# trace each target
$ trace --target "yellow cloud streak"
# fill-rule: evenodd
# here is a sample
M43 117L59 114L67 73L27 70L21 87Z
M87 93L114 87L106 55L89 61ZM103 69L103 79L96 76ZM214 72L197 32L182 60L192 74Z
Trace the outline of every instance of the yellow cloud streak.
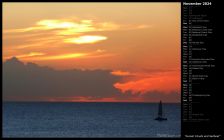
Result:
M70 43L81 44L85 44L94 43L105 40L108 38L104 36L95 36L85 35L87 36L82 36L73 38L69 38L65 39L64 40L65 43Z
M26 28L19 29L15 29L5 30L4 33L19 32L26 32L44 30L59 30L55 32L58 34L56 35L71 35L88 32L99 31L104 31L119 30L123 30L138 29L147 28L151 26L145 25L122 25L111 22L94 22L91 20L86 20L72 21L68 19L66 20L48 19L44 19L46 20L41 20L37 22L35 26Z
M69 54L57 55L51 56L41 57L36 60L56 60L65 59L78 58L83 57L87 55L86 53L73 53Z
M16 55L17 58L24 58L28 57L41 56L45 55L45 53L37 52L31 52L31 53L19 55ZM13 57L11 55L10 57L6 57L6 59L9 58Z
M20 58L26 60L34 60L38 61L45 60L61 60L65 59L80 58L97 58L113 56L113 54L108 54L106 53L105 55L105 50L97 50L93 52L79 53L70 53L64 54L52 55L48 55L43 53L33 52L29 54L17 55L15 56L18 58ZM13 57L14 56L9 56L11 57L4 57L5 59ZM34 57L31 57L32 56Z
M127 71L123 71L117 70L119 71L112 71L111 73L112 75L121 76L128 76L133 75L129 72Z

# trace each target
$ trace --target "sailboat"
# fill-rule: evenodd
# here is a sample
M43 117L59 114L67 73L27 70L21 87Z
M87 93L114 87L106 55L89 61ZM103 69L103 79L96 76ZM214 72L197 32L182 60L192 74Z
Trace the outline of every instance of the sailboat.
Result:
M168 119L163 117L162 103L160 100L159 104L158 113L158 117L154 118L156 119L154 120L163 121Z

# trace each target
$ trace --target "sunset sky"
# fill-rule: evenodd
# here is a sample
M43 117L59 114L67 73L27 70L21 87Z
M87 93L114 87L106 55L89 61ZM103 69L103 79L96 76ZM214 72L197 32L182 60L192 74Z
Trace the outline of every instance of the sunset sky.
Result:
M3 62L14 56L24 63L31 62L41 66L47 66L59 71L78 69L83 71L88 70L109 70L111 75L120 77L120 80L111 85L118 90L122 97L121 99L114 96L90 99L93 101L110 101L145 102L158 100L149 98L158 92L160 98L165 98L171 95L172 97L166 102L179 102L177 98L174 99L173 94L180 94L180 15L180 3L171 2L167 3L158 2L160 3L3 3ZM57 98L52 95L45 98L42 100L57 101L89 101L90 96L77 96ZM19 94L10 99L13 100L20 99ZM30 100L25 97L20 100Z

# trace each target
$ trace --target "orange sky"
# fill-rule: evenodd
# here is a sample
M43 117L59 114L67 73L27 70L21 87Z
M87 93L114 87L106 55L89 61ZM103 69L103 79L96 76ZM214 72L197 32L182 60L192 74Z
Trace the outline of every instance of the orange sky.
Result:
M109 69L114 71L110 74L123 76L122 81L113 84L117 88L123 93L129 91L133 94L138 93L144 94L153 91L158 91L167 94L174 91L180 92L180 14L180 3L162 3L157 3L3 3L3 61L13 56L15 56L24 62L33 62L39 65L52 67L56 69ZM101 99L104 101L117 101L112 98ZM87 97L81 97L76 100L86 100ZM141 101L141 99L132 99L135 100Z

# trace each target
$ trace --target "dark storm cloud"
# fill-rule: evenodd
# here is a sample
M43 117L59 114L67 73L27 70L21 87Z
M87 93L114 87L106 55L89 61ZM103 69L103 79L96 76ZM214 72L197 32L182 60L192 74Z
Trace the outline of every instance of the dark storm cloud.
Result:
M160 100L167 102L180 102L180 93L176 92L165 93L157 91L153 91L149 92L143 94L139 93L132 94L132 92L128 91L122 94L118 89L114 88L113 84L122 80L122 76L118 76L112 75L110 70L81 70L77 69L71 70L55 70L51 68L47 67L42 67L37 65L33 63L27 63L25 64L16 58L12 58L3 63L3 101L47 101L50 99L62 100L66 101L71 101L75 99L82 99L83 97L89 101L94 100L100 100L104 98L112 98L118 101L130 101L157 102Z
M112 86L112 85L121 79L117 76L111 75L109 70L60 70L56 70L46 67L41 67L33 63L29 63L25 64L17 59L13 58L3 63L3 100L35 100L47 98L52 97L52 98L56 97L67 97L84 96L97 98L114 96L120 92Z

